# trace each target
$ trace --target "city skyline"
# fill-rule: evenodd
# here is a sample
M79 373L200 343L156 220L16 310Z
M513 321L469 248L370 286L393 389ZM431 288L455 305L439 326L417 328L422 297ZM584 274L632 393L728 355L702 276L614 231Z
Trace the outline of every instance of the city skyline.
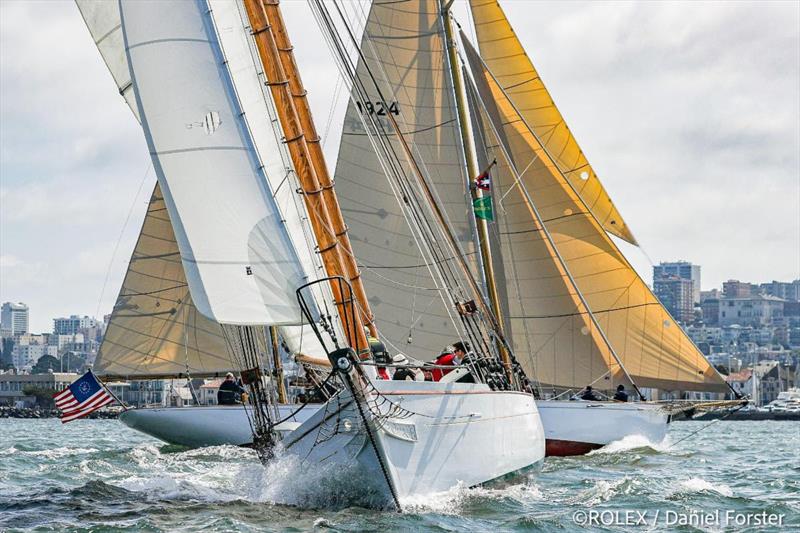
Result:
M728 278L762 282L800 278L800 181L798 110L800 36L796 33L797 5L775 3L618 5L611 16L600 16L607 4L536 4L541 22L517 23L518 32L584 150L653 263L683 259L703 266L703 288L717 287ZM48 330L51 318L76 313L103 317L113 306L155 180L141 131L115 88L74 4L2 2L2 145L0 196L0 301L23 301L32 308L30 330ZM335 161L345 91L341 90L333 116L328 117L337 73L319 36L308 31L296 49L331 166ZM623 246L623 250L643 278L649 282L652 264L635 247ZM304 2L285 8L288 25L297 28L311 17ZM512 20L524 21L526 7L511 2L504 4Z

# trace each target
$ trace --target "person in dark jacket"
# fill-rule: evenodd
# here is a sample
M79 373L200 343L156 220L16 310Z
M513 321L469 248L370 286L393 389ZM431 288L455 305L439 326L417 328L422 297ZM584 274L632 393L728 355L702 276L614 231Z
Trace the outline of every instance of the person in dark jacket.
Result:
M624 385L620 384L617 388L615 394L613 398L614 401L623 402L628 402L628 395L625 391Z
M586 401L601 401L601 398L595 394L591 385L587 385L584 390L580 395L580 399Z
M225 380L222 382L218 390L217 399L219 405L233 405L241 403L241 398L245 390L239 383L237 383L233 374L229 372L226 376Z

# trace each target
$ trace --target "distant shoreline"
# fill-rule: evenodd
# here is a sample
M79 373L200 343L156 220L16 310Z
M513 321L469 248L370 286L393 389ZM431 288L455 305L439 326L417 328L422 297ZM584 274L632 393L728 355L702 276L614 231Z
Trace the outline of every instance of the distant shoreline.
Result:
M7 407L0 407L0 419L6 418L23 419L40 419L59 418L60 412L54 409L23 408ZM96 411L85 417L92 419L114 419L118 418L118 413L114 411Z
M673 418L673 421L680 421L691 420L698 421L722 419L736 421L765 420L788 421L800 421L800 413L796 413L776 412L778 413L759 411L738 411L731 414L725 410L718 410L697 415L690 418Z

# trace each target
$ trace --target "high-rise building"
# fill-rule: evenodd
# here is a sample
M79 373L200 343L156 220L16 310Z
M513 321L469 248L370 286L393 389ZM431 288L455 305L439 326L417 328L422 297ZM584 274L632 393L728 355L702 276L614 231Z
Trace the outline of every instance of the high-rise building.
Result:
M654 287L657 280L666 280L675 277L692 281L692 303L700 303L701 279L701 267L686 261L677 261L675 262L662 262L653 267L653 277Z
M11 336L25 334L29 332L29 308L26 304L22 303L4 302L0 311L0 329L2 329L4 335Z
M74 335L82 332L87 329L97 327L97 322L94 318L86 316L81 317L76 315L71 315L70 317L54 318L54 324L53 333L59 335Z
M694 319L693 284L692 280L683 278L676 276L658 279L654 280L654 293L676 321L686 324L691 323Z

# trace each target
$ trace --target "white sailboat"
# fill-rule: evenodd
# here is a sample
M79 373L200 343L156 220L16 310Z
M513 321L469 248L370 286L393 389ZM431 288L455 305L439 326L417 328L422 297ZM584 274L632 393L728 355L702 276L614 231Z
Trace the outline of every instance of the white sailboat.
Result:
M250 0L232 3L254 36L255 45L247 39L251 61L260 60L269 92L246 92L222 35L233 26L220 26L214 2L119 2L120 23L135 101L159 181L155 203L163 202L170 218L158 217L159 206L148 212L150 222L172 238L145 233L141 236L169 250L135 256L135 263L155 261L155 290L132 290L127 295L131 316L115 309L109 338L120 347L119 357L108 357L107 376L115 364L121 377L134 375L144 365L163 376L215 374L232 362L241 370L268 366L266 327L299 327L303 321L297 306L295 290L307 286L306 321L312 321L321 345L329 342L339 349L327 349L339 371L331 377L345 386L329 401L295 426L281 428L284 410L257 377L251 384L257 399L252 411L257 438L280 439L287 450L317 464L346 467L378 481L384 504L399 506L404 496L446 490L461 482L471 487L534 465L544 457L543 431L533 399L518 367L507 373L502 370L493 337L491 312L483 301L445 217L441 216L436 189L401 208L416 238L430 240L424 254L449 254L441 265L428 262L453 323L456 338L470 339L476 345L476 358L466 370L472 372L475 383L376 381L372 363L363 360L366 343L362 324L384 335L376 328L343 234L334 230L340 217L333 188L324 188L323 170L314 156L303 95L288 89L299 81L289 46L276 46L278 40L288 41L278 5ZM294 172L303 190L306 223L300 225L302 236L283 219L259 139L265 136L246 107L247 98L270 100L277 112L292 165L279 176ZM298 242L310 235L319 248L316 271L303 264ZM417 185L428 186L419 166L424 158L408 149L403 164L417 168ZM126 327L124 319L147 320L163 315L162 326ZM146 343L138 351L121 342L128 334L136 338L143 330ZM430 18L439 36L444 30L438 2ZM148 274L132 267L126 277L126 285ZM388 142L404 144L404 132L395 129ZM187 335L207 335L210 344L186 341ZM447 241L435 251L430 243Z

